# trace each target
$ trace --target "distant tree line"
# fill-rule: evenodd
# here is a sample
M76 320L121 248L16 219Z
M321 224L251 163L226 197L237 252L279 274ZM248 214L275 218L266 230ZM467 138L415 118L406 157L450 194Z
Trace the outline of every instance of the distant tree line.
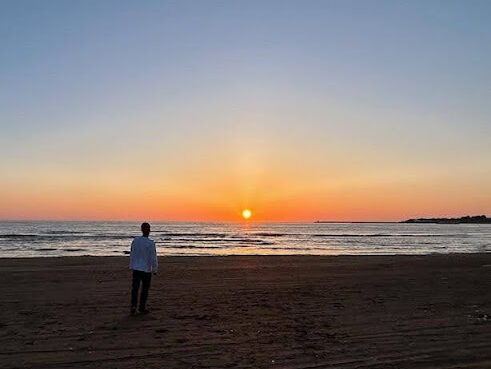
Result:
M400 222L403 223L427 223L448 224L463 224L461 223L470 224L487 224L487 223L491 224L491 218L488 218L484 215L480 215L476 216L465 216L458 218L426 218L410 219Z

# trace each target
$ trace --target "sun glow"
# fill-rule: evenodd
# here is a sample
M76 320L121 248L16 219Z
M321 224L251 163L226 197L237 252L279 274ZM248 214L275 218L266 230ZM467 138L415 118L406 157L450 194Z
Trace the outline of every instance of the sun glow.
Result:
M252 211L248 209L244 209L242 212L242 217L246 220L250 219L250 218L252 215Z

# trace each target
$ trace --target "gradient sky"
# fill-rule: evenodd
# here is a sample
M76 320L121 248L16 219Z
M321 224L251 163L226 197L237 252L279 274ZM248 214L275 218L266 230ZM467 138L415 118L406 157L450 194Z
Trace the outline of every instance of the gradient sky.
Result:
M491 2L487 1L129 1L10 1L0 1L0 172L0 219L238 220L242 208L251 207L255 220L399 220L409 217L491 214Z

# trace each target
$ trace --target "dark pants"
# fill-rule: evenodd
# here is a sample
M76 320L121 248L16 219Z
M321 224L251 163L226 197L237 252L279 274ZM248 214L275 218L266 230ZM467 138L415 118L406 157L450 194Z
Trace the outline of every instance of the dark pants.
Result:
M142 291L141 289L139 308L140 310L145 309L147 299L151 281L152 274L137 270L133 270L132 283L131 302L131 306L136 308L138 301L138 293L141 281L142 287Z

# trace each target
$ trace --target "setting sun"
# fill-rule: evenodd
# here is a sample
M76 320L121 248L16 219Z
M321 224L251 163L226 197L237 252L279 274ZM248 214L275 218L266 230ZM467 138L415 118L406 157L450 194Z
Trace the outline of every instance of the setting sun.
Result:
M247 209L245 209L242 211L242 215L244 219L248 220L252 215L252 214L251 210Z

